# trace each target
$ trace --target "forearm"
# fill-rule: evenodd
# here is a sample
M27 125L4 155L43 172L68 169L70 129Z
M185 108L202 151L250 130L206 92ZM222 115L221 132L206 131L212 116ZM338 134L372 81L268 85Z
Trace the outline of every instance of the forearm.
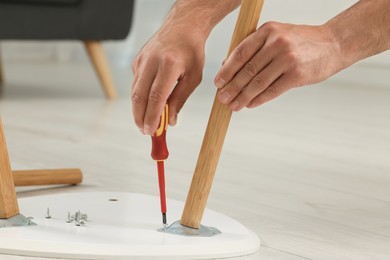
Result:
M348 66L360 60L384 51L390 48L390 0L360 0L360 1L325 24L324 26L330 30L334 36L335 41L339 44L340 50L345 62L344 67Z
M167 29L168 31L175 30L183 33L188 32L196 34L198 37L207 38L214 26L239 5L242 0L177 0L168 15L162 27L163 29Z

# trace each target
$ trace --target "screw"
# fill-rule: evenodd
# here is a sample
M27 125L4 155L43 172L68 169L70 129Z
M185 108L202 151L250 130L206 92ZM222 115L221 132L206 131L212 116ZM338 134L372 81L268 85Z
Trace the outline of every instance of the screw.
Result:
M81 214L81 220L87 221L88 217L88 215L86 214Z
M76 226L80 226L80 225L85 223L82 219L82 215L80 210L78 210L75 215L75 224Z
M76 226L79 226L85 224L88 218L88 216L87 214L83 214L79 209L74 215L71 215L69 211L66 222L69 223L70 223L74 222Z
M88 217L88 216L87 214L83 214L79 209L77 213L76 211L75 218L75 219L86 221Z
M78 210L75 214L75 218L76 222L80 222L82 219L82 215L80 210Z
M50 209L48 208L47 207L47 212L45 217L46 219L50 219L51 217L50 213Z
M26 218L28 222L27 224L30 225L32 225L32 219L34 219L34 218L30 216Z
M70 212L68 212L67 218L66 222L69 223L73 222L74 220L74 216L71 216Z
M85 221L83 220L79 220L75 222L75 224L76 226L80 226L85 224Z

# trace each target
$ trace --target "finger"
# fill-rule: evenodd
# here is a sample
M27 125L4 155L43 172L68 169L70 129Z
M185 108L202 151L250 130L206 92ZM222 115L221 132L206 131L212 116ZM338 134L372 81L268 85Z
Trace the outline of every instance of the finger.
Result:
M138 67L139 69L139 60L137 57L133 62L131 67L132 67L133 76L132 89L133 90L135 85L136 85L139 78Z
M137 83L139 78L139 74L137 73L138 74L134 74L134 78L132 84L132 91L134 89Z
M287 91L291 88L289 81L290 83L290 81L286 75L287 74L283 74L283 75L264 91L254 98L247 106L249 108L253 108L261 105L279 96Z
M217 74L214 81L216 86L220 88L224 87L227 83L231 81L235 75L244 65L246 63L252 58L263 45L265 41L266 37L266 33L262 30L257 30L257 31L248 36L245 40L236 47L226 60L221 68Z
M145 112L144 123L144 128L145 134L151 135L155 132L158 127L161 115L166 103L168 98L176 84L177 81L180 76L179 70L171 66L162 66L158 71L149 93L147 107Z
M273 61L253 78L247 86L233 101L229 103L229 107L234 111L238 111L249 104L253 99L268 88L275 81L284 73L284 68L279 62Z
M138 57L136 57L132 63L131 67L132 69L133 74L137 74L137 70L139 66L140 58Z
M148 100L149 91L156 75L157 71L157 67L150 62L146 62L142 69L140 69L140 72L136 78L133 83L132 94L132 106L133 116L135 123L142 133L144 133L144 118Z
M239 95L244 88L248 85L253 78L269 64L272 59L272 57L276 55L276 50L273 48L267 48L266 43L241 69L227 85L219 92L218 97L220 102L226 104L230 103L234 99Z
M178 114L181 110L189 96L190 96L201 81L201 79L192 79L187 76L180 80L171 94L169 98L169 124L173 126L176 125L177 121Z

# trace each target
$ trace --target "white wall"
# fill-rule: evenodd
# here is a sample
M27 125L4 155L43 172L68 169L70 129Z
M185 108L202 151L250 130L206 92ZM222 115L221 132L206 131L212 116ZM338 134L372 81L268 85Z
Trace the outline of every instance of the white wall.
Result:
M132 32L126 40L119 42L106 42L105 45L106 50L113 65L122 66L130 64L132 59L138 51L151 35L158 29L174 0L137 0L136 3L134 25ZM305 24L321 24L356 2L356 0L318 0L314 1L308 0L265 0L265 1L260 23L271 20L292 23ZM81 44L72 42L6 42L2 44L5 61L56 61L63 62L68 61L85 62L87 59ZM210 76L214 75L225 55L228 47L238 12L236 11L227 17L218 25L212 33L207 43L206 56L206 68L205 72L206 76ZM371 81L378 77L378 73L387 73L390 68L390 53L384 53L360 63L347 71L336 77L341 80L357 80L360 82L366 80ZM362 77L362 70L367 71L367 78L359 79L354 76ZM383 83L382 80L378 83Z

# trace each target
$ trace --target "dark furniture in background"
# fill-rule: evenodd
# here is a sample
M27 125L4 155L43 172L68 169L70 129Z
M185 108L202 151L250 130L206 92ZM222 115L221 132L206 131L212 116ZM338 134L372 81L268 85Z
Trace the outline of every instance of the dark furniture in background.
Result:
M83 41L91 60L100 79L107 98L113 100L116 96L116 92L106 58L101 45L101 41L108 40L118 40L126 38L130 30L132 21L134 0L0 0L0 40L78 40ZM1 56L0 59L0 84L3 79L1 67Z

